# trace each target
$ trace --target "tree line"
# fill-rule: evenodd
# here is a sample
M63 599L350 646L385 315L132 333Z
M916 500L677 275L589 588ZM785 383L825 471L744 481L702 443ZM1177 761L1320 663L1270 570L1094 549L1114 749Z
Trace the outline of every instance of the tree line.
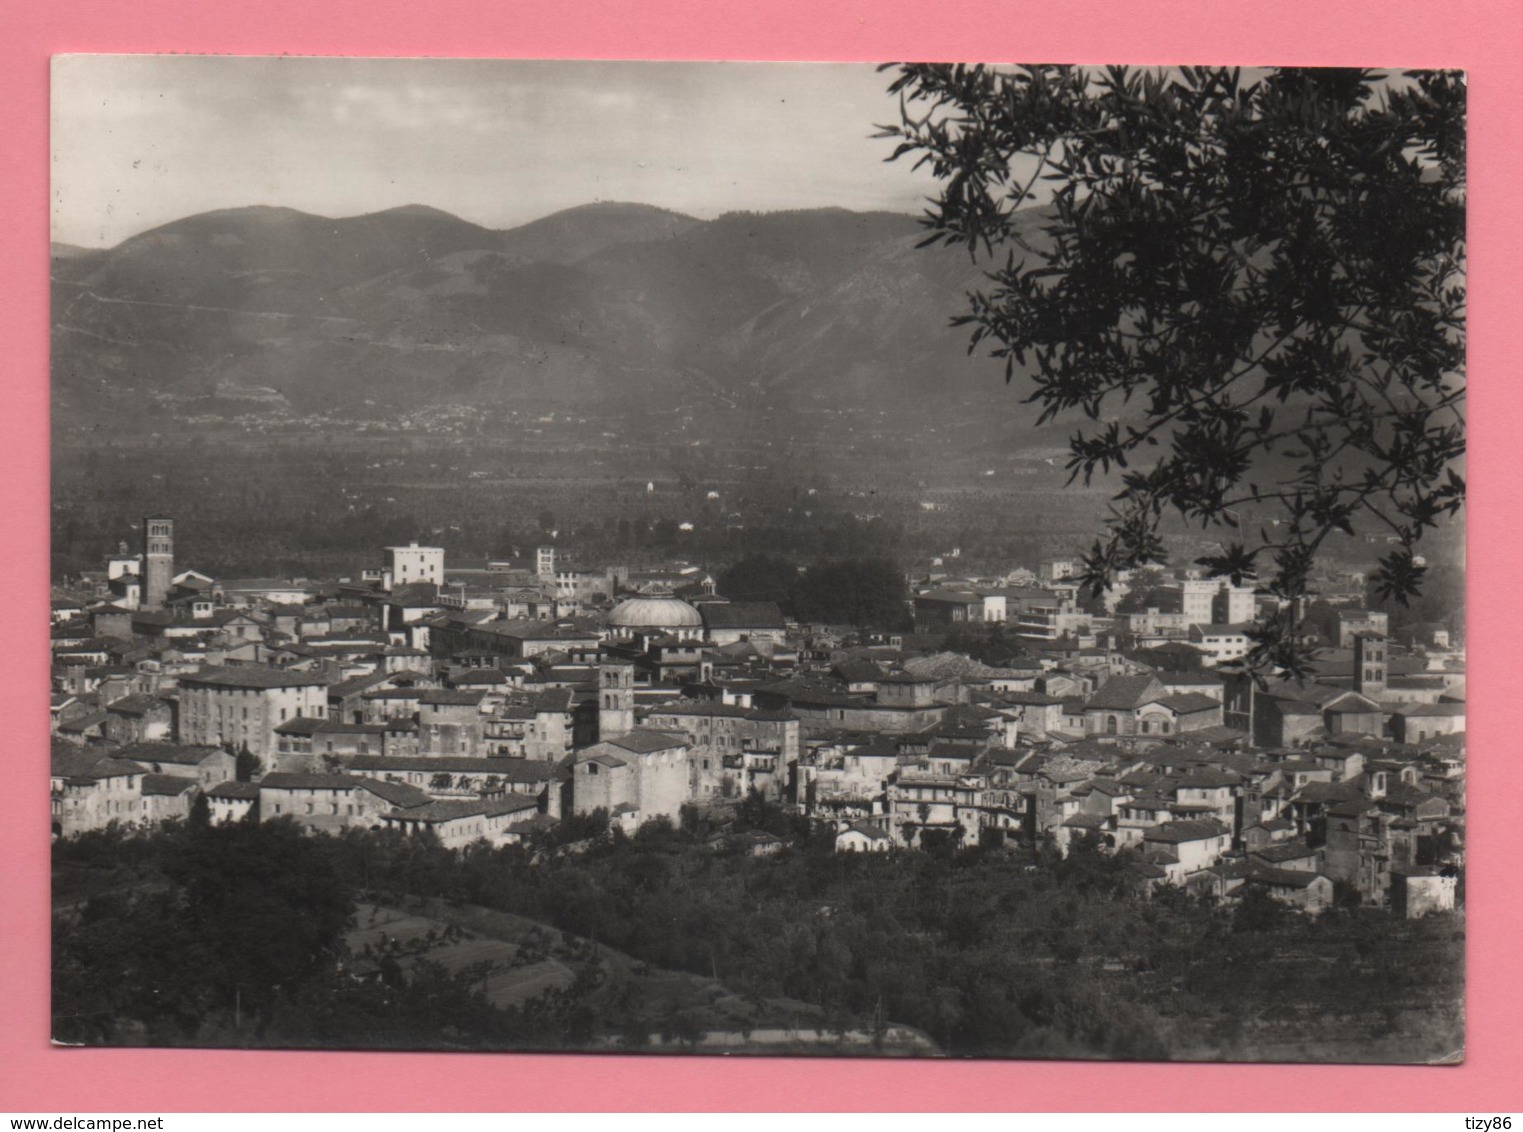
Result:
M55 920L55 1035L64 1041L163 1044L289 1044L487 1048L577 1048L633 1025L625 1005L599 997L589 977L510 1011L491 1006L466 971L454 975L424 962L376 982L349 977L343 939L360 896L386 904L421 896L520 915L659 968L713 977L750 1002L801 1001L833 1028L916 1025L948 1053L981 1056L1153 1058L1254 1055L1290 1034L1314 1033L1322 1049L1362 1051L1384 1041L1398 1058L1436 1056L1457 1040L1462 970L1458 920L1447 915L1409 926L1375 910L1338 909L1313 920L1252 899L1232 910L1169 888L1150 899L1138 894L1128 857L1082 843L1065 857L1049 846L937 845L915 853L837 855L831 834L751 797L729 830L768 829L788 840L784 852L762 858L713 840L715 829L690 810L681 823L652 822L626 837L592 815L527 845L446 850L431 840L365 831L313 837L284 822L94 835L55 847L60 876L94 868L120 871L112 891L61 904Z
M820 560L802 568L787 558L771 553L746 556L722 572L718 579L719 592L734 601L768 601L777 603L786 615L804 622L816 622L900 631L910 627L907 583L903 572L893 561L880 557L856 557Z

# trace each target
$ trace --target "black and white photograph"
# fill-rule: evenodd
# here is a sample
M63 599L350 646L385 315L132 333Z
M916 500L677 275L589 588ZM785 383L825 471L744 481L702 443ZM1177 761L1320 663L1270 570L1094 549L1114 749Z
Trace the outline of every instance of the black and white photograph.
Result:
M60 54L51 79L51 1040L74 1046L1457 1065L1465 1059L1465 582L1466 80L1454 70L1034 64L672 62Z

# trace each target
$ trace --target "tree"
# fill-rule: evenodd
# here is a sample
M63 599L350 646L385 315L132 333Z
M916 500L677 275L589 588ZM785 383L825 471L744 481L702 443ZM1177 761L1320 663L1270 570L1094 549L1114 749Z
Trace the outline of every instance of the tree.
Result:
M184 1041L221 1013L254 1015L263 1029L277 1000L332 976L354 909L353 896L335 864L330 841L306 836L290 820L252 824L192 825L156 831L144 844L156 856L163 883L91 898L80 912L78 926L62 922L54 937L55 1035L66 1040L112 1042L136 1025L145 1026L150 1044Z
M1237 933L1261 933L1275 931L1284 925L1291 916L1287 906L1258 885L1248 885L1242 894L1232 915L1232 932Z
M799 578L793 590L793 609L800 620L897 630L909 627L907 589L902 572L892 563L881 559L847 559L838 561L817 563Z
M197 830L183 855L166 861L165 874L181 895L183 906L177 929L186 939L201 941L214 960L204 964L201 976L222 992L226 1005L240 992L244 1006L266 1006L281 987L292 987L326 968L336 954L355 908L352 895L336 868L329 841L304 835L300 828L287 820L250 825L232 824Z
M1073 410L1089 420L1071 439L1070 480L1119 471L1121 487L1104 534L1085 558L1084 582L1098 592L1117 571L1164 560L1160 523L1167 513L1222 532L1227 545L1198 561L1218 576L1253 580L1294 609L1320 547L1335 532L1378 531L1395 538L1374 579L1380 593L1402 601L1419 591L1423 571L1413 545L1463 503L1465 266L1465 88L1459 73L1278 69L1249 78L1233 67L1158 70L918 65L902 67L888 89L901 96L901 121L880 131L944 184L925 214L926 244L956 245L995 263L955 324L971 327L970 353L984 343L1004 363L1006 383L1029 377L1040 424ZM1257 632L1252 664L1305 672L1291 613L1272 619Z
M1008 636L1004 623L995 622L990 624L958 625L949 632L942 642L942 650L961 653L978 662L995 667L1006 666L1012 662L1029 657L1029 653L1019 641Z
M1145 612L1148 608L1160 606L1159 590L1166 580L1163 571L1151 568L1139 572L1130 579L1128 592L1122 596L1116 607L1116 612L1122 614Z
M786 609L790 602L792 590L799 580L799 569L784 557L767 554L757 554L742 558L719 576L718 591L733 601L773 601Z
M235 776L237 781L244 782L252 781L260 777L263 772L263 764L260 759L251 752L245 743L240 749L235 758Z

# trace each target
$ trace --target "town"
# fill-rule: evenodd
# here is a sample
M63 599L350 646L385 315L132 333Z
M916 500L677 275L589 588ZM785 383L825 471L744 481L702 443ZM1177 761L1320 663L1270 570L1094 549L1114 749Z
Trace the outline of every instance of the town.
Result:
M726 595L719 574L688 563L583 565L544 544L524 558L448 567L443 547L412 544L382 548L355 575L330 579L213 578L176 560L174 518L155 515L97 571L60 581L53 595L52 812L55 840L104 829L147 829L200 814L209 823L292 821L308 831L388 830L450 849L523 844L569 820L596 817L613 833L700 815L716 842L760 857L788 850L785 835L731 828L736 809L754 799L832 833L838 855L1044 845L1122 855L1137 892L1176 888L1230 905L1255 893L1307 914L1336 906L1375 906L1407 919L1453 910L1463 900L1465 673L1462 627L1391 619L1364 606L1361 575L1328 573L1299 613L1300 633L1316 650L1312 677L1297 681L1249 667L1253 627L1274 599L1193 568L1127 573L1095 601L1081 593L1079 559L1053 558L997 576L961 577L949 558L905 575L904 628L790 621L778 604Z

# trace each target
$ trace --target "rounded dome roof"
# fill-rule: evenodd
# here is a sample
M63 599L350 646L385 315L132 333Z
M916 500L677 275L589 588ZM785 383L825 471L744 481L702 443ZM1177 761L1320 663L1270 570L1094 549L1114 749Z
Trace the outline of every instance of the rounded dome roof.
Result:
M658 591L633 596L620 601L609 614L608 622L611 627L633 629L674 629L699 627L703 624L701 615L695 607L665 592Z

